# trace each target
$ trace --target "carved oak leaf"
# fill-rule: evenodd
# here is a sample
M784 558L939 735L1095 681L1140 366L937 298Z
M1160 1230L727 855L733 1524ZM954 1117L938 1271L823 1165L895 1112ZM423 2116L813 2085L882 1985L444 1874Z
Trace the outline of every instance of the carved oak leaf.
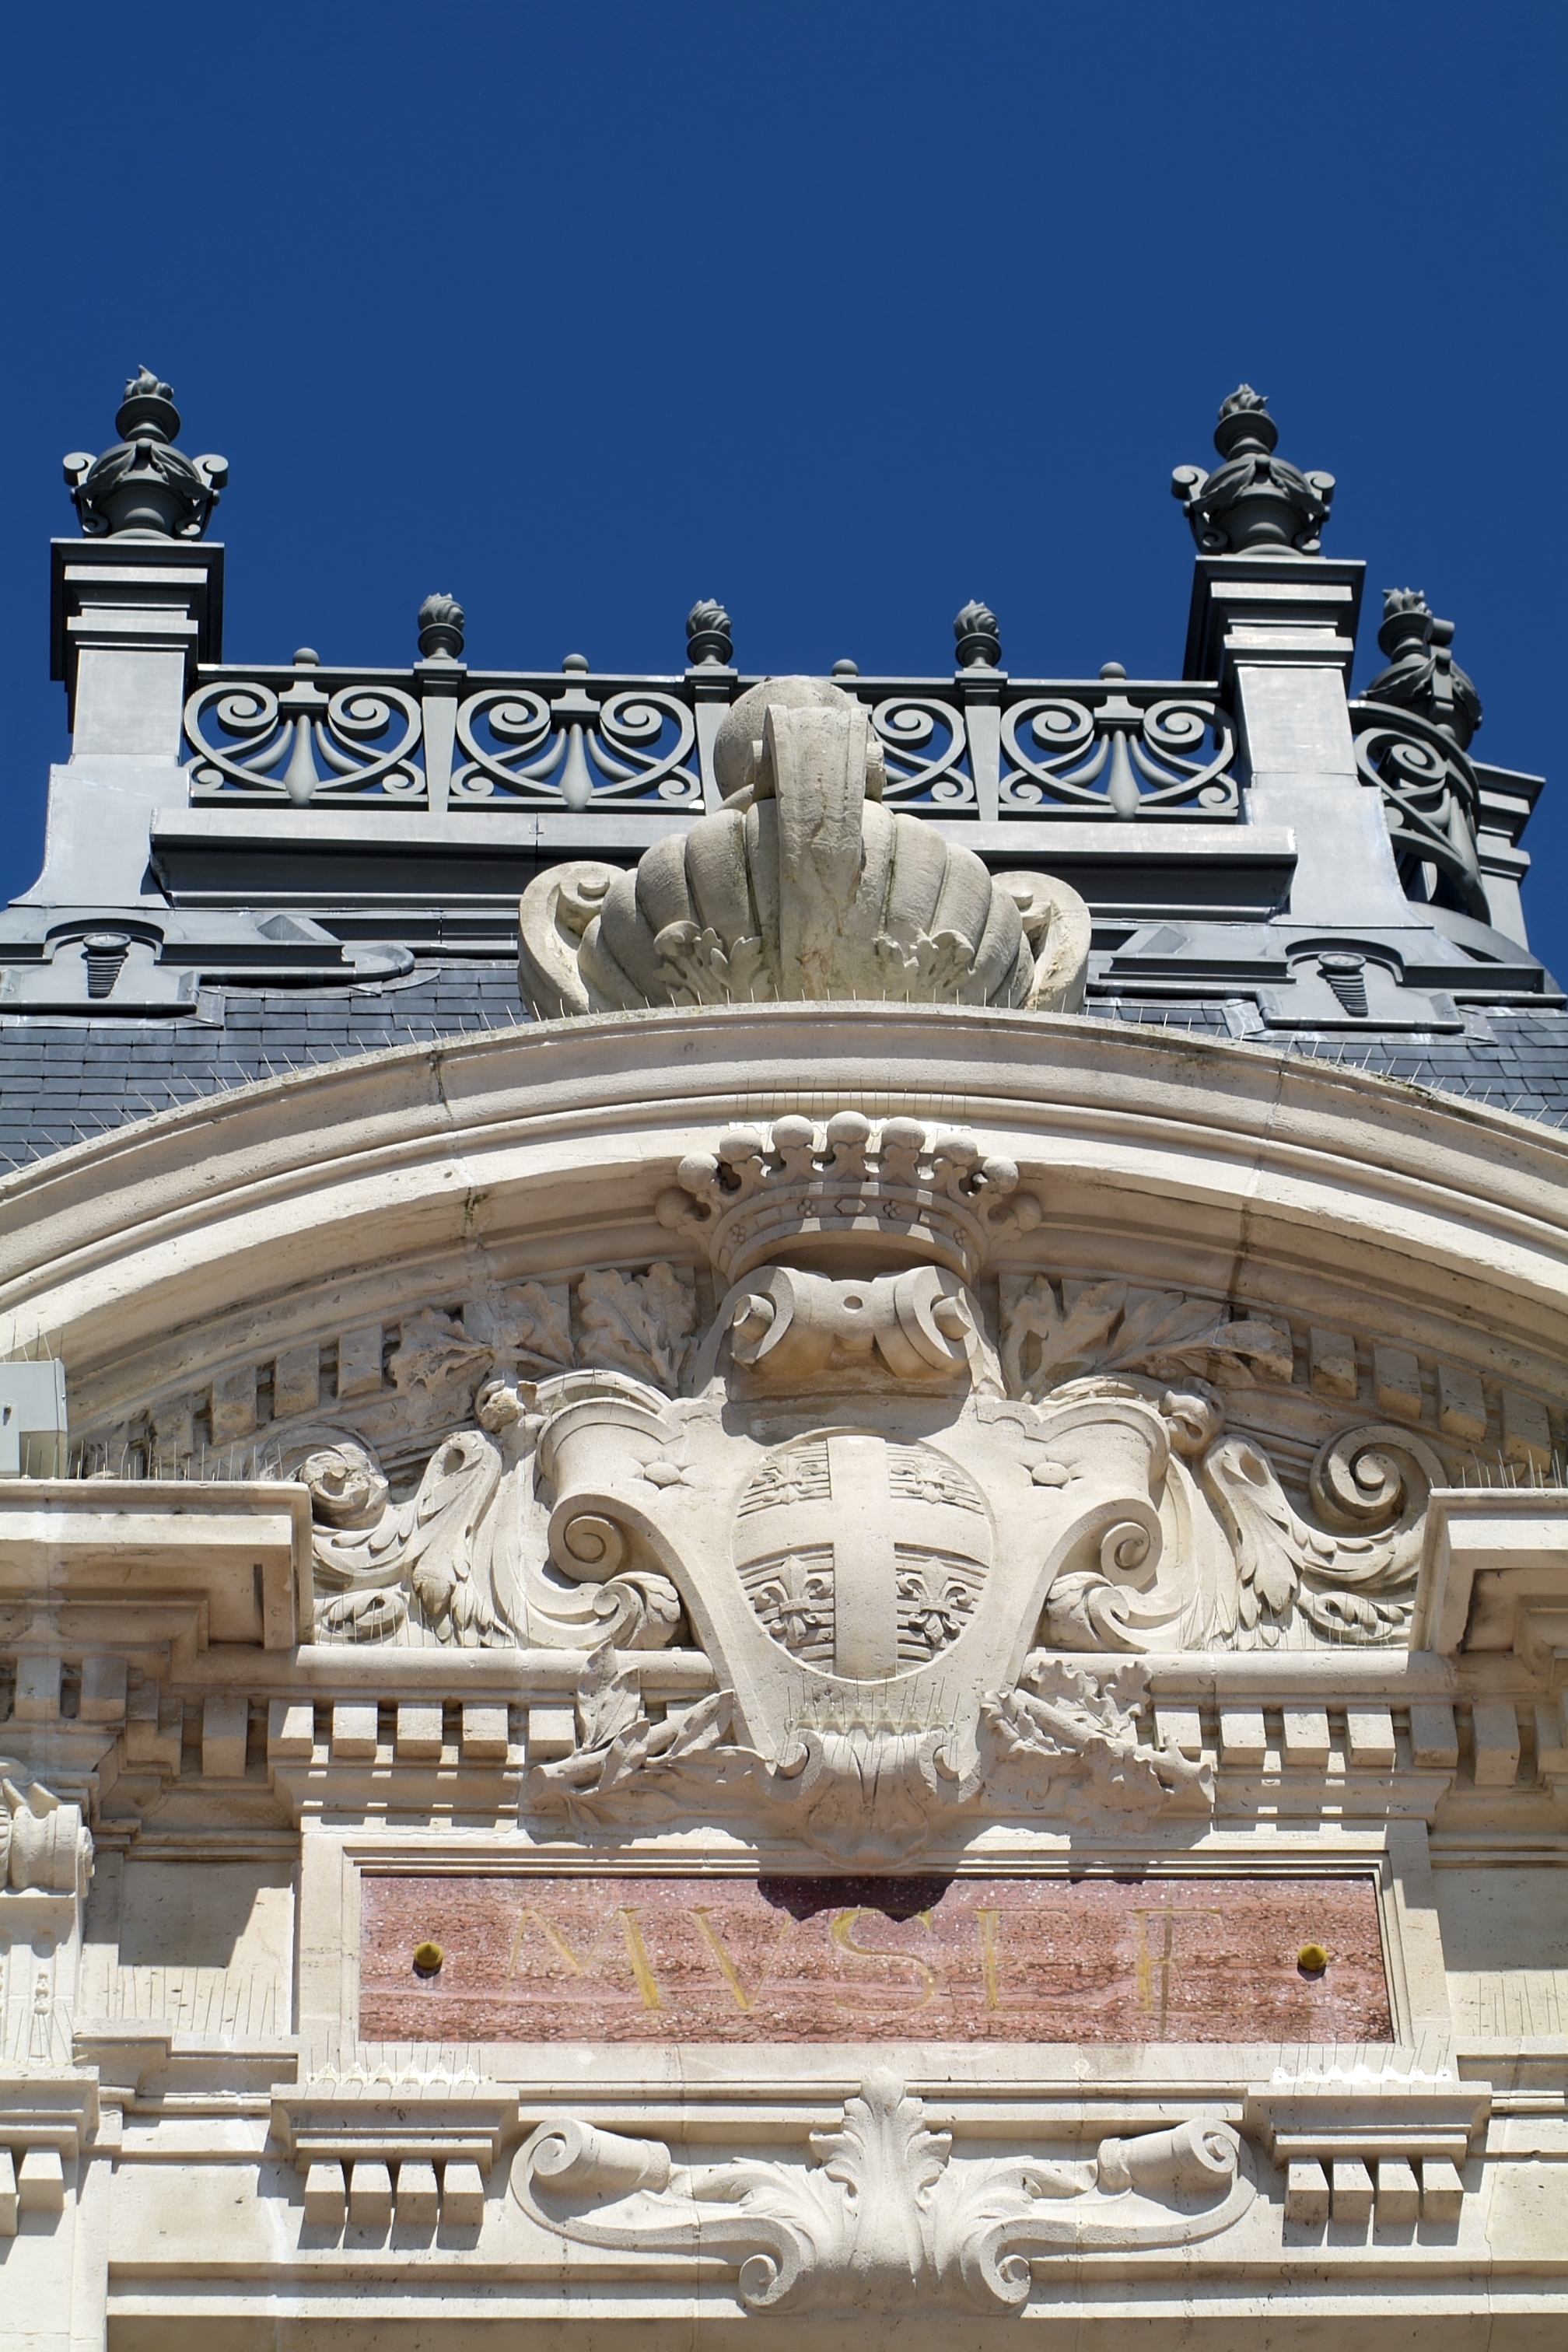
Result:
M1063 1305L1047 1276L1002 1276L1003 1370L1010 1393L1036 1402L1073 1377L1090 1371L1143 1371L1160 1379L1226 1369L1235 1376L1289 1383L1294 1368L1289 1333L1259 1318L1232 1319L1212 1303L1164 1291L1128 1301L1128 1285L1114 1280L1088 1285Z
M1125 1299L1125 1285L1113 1282L1087 1286L1064 1310L1046 1276L1025 1276L1005 1274L1000 1276L1003 1330L1003 1368L1009 1393L1036 1401L1077 1370L1098 1364L1103 1344L1120 1315ZM1034 1352L1027 1348L1031 1339L1038 1343Z
M487 1345L471 1338L454 1318L432 1309L420 1309L402 1321L398 1347L389 1360L388 1370L396 1387L405 1394L421 1389L428 1393L452 1375L489 1366L491 1351Z
M531 1281L489 1294L465 1307L463 1329L469 1337L489 1348L495 1359L531 1362L557 1370L574 1366L568 1286Z
M1147 1687L1147 1668L1141 1660L1091 1673L1044 1654L1030 1660L1024 1678L1031 1686L987 1695L982 1703L981 1726L987 1745L999 1763L1010 1769L1032 1801L1081 1816L1101 1812L1149 1814L1184 1792L1212 1802L1212 1771L1168 1747L1153 1748L1139 1740L1135 1713ZM1068 1782L1063 1793L1054 1784Z
M626 1276L613 1269L598 1269L584 1275L577 1288L584 1331L583 1359L589 1367L620 1370L675 1395L689 1350L697 1313L694 1278L660 1261L640 1276Z

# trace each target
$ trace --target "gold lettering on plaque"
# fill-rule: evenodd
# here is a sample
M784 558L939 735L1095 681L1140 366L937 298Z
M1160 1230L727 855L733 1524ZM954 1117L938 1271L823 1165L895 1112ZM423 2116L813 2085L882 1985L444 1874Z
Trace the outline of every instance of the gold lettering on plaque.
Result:
M521 1913L501 1987L510 1985L518 1968L523 1937L531 1919L558 1959L574 1977L587 1977L596 1964L603 1928L587 1948L586 1958L574 1951L562 1930L543 1909L526 1905ZM661 1996L642 1935L636 1906L623 1906L611 1915L619 1923L626 1953L644 2010L659 2010L662 2006Z
M1178 1917L1191 1916L1225 1916L1224 1911L1217 1906L1163 1906L1133 1907L1137 1925L1136 1981L1139 2003L1145 2011L1156 2014L1160 2034L1165 2032L1170 2001L1170 1975L1174 1962L1174 1922ZM1152 1919L1164 1922L1161 1949L1152 1951L1147 1922Z
M693 1903L691 1912L699 1935L713 1956L721 1975L736 1999L736 2009L751 2009L752 2000L729 1948L712 1922L712 1906L708 1903ZM781 1919L773 1939L773 1948L757 1972L757 1992L761 1992L773 1956L795 1924L792 1919Z
M1000 1957L998 1945L999 1923L1003 1916L1000 1907L978 1907L974 1915L980 1937L986 2009L994 2012L1000 2011L1002 2005L999 1990Z
M624 1906L616 1914L621 1920L627 1954L644 2008L652 2011L660 2010L662 2003L659 1990L651 1967L643 1939L636 1906Z
M856 1926L862 1918L879 1918L887 1916L877 1909L860 1907L840 1913L832 1920L830 1937L836 1948L855 1958L905 1966L914 1972L909 1990L921 1987L919 1998L907 2004L901 2002L879 2004L913 2011L923 2008L934 1998L939 1987L936 1973L920 1956L909 1951L889 1950L858 1944L853 1936ZM879 2004L848 2002L836 1998L835 2008L858 2011ZM929 1936L935 1932L930 1910L914 1915Z
M517 1968L522 1938L530 1920L533 1920L558 1958L576 1976L586 1974L587 1964L574 1951L564 1937L547 1915L534 1906L525 1906L521 1912L503 1980L503 1987L510 1982Z

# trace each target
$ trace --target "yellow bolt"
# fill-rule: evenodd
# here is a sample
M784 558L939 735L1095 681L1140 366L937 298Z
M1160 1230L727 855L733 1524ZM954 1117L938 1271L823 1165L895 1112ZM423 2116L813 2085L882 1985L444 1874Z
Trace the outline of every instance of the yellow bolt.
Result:
M433 1975L440 1969L445 1956L441 1944L432 1941L424 1941L416 1947L414 1954L414 1966L416 1972L423 1975Z
M1307 1942L1299 1949L1297 1964L1300 1970L1307 1974L1319 1974L1327 1969L1330 1956L1326 1948L1317 1942Z

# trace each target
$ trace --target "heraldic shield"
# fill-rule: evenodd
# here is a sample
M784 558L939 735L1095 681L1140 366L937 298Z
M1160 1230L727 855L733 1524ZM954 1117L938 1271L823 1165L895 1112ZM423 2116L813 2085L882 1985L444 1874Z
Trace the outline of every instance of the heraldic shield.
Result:
M736 1524L736 1561L752 1606L768 1632L792 1656L847 1680L879 1680L923 1665L953 1642L973 1615L991 1563L993 1544L989 1513L978 1487L957 1464L927 1444L896 1443L870 1429L842 1429L811 1433L772 1453L755 1472L741 1497Z

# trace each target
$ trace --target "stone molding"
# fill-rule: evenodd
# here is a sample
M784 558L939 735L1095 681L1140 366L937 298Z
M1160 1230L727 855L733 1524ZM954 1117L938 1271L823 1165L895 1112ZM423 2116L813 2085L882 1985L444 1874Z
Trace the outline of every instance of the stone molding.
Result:
M1317 1286L1340 1269L1456 1331L1479 1316L1519 1349L1554 1349L1563 1314L1563 1139L1506 1114L1415 1098L1388 1082L1232 1045L1160 1035L1110 1024L991 1012L826 1006L719 1009L707 1015L701 1099L693 1103L688 1027L669 1013L605 1016L432 1048L408 1047L268 1083L79 1146L5 1181L0 1330L68 1335L75 1388L153 1330L253 1299L286 1247L295 1289L341 1274L378 1234L389 1261L504 1242L522 1220L626 1233L626 1183L661 1158L672 1169L729 1118L792 1109L809 1068L812 1104L888 1102L938 1118L958 1103L982 1146L1052 1170L1053 1214L1146 1229L1152 1202L1170 1244L1237 1267L1234 1288L1256 1267L1310 1255ZM319 1135L334 1135L331 1173L319 1164ZM159 1318L137 1303L159 1285Z

